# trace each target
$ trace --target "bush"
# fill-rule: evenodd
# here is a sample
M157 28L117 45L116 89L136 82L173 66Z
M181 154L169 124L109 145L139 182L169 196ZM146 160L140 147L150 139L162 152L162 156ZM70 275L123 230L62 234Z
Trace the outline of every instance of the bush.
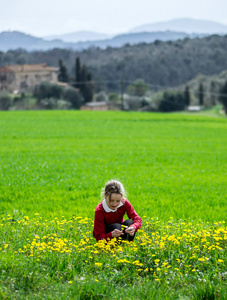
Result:
M63 94L63 90L64 88L56 84L54 84L47 82L41 82L40 84L35 87L34 91L34 95L38 100L39 103L42 99L50 98L52 97L57 99L61 98L62 94Z
M11 104L11 98L9 94L7 92L3 91L4 92L0 92L0 110L8 110Z
M107 92L102 91L98 93L95 98L97 102L107 102L108 101L108 97L106 93Z
M71 87L68 87L64 89L63 97L66 101L70 102L73 108L75 109L79 109L81 105L82 101L82 98L80 94L75 89Z
M222 104L226 114L227 116L227 80L224 85L221 87L220 91L220 95L219 99Z
M60 86L57 84L52 84L48 82L41 82L40 84L36 86L34 92L34 96L38 99L38 103L42 104L46 109L60 109L60 107L64 107L61 109L66 109L71 107L77 109L79 109L82 102L82 98L80 94L74 88L70 87L64 87ZM66 102L62 103L61 101L61 105L56 101L60 99Z
M120 101L119 95L116 93L110 93L108 100L113 103L116 103Z
M180 111L184 110L185 106L185 98L183 93L179 92L170 91L166 91L165 93L164 91L163 97L159 105L159 106L158 110L162 112L167 112Z
M143 79L137 79L135 82L127 87L128 92L130 95L139 96L144 96L145 94L149 89L149 88L148 84L145 83Z

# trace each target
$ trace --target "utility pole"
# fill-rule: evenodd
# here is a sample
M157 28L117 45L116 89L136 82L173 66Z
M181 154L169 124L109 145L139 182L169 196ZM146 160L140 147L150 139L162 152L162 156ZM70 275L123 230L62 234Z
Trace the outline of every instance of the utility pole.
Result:
M124 79L121 79L121 109L123 112L124 108L124 104L123 106L124 102L122 101L124 101L123 97L124 91Z

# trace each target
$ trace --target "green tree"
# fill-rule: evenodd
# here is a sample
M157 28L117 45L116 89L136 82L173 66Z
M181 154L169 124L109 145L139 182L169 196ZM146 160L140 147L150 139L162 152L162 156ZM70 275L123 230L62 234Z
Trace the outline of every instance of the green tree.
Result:
M119 95L116 93L110 93L110 94L108 98L109 101L113 103L116 103L120 101Z
M220 90L220 94L219 99L220 101L223 105L224 110L227 116L227 80L223 86L222 86Z
M214 106L216 103L216 95L215 97L216 89L216 83L213 81L211 81L210 86L210 101L212 106Z
M187 86L185 87L184 96L185 106L190 106L190 94L189 87Z
M34 92L33 93L34 97L38 99L38 103L39 102L43 99L47 99L51 98L60 99L63 93L63 87L60 86L56 84L54 84L47 82L43 81L45 82L42 82L34 88Z
M159 105L159 111L166 112L180 111L184 110L185 106L185 98L183 93L179 92L178 93L171 91L166 91L165 93L164 91L163 97Z
M75 87L80 88L80 84L79 84L81 80L81 71L80 62L80 58L78 57L76 58L75 69Z
M143 79L137 79L135 82L127 87L128 92L130 95L139 96L144 96L147 91L149 90L149 86L145 83Z
M199 105L202 106L204 105L204 90L203 85L204 84L200 83L199 88Z
M8 110L11 104L11 100L10 96L7 92L3 91L0 91L0 110Z
M79 77L76 77L80 80L78 81L76 80L77 83L84 100L85 103L92 101L93 97L93 89L92 76L91 72L88 71L86 65L83 65L81 69L80 67Z
M61 82L67 82L69 81L69 77L68 75L66 66L63 64L62 59L59 59L59 69L58 80Z
M80 93L75 90L75 88L69 87L68 87L64 89L63 98L69 102L70 102L73 108L78 109L80 108L82 101L82 99Z

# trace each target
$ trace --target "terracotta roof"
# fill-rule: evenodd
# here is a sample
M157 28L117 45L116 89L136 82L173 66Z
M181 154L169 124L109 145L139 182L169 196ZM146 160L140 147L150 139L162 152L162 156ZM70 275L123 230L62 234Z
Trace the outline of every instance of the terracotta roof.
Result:
M32 65L8 65L1 68L0 69L1 72L29 72L36 71L34 72L51 71L58 71L58 68L54 67L47 66L47 64L36 64Z

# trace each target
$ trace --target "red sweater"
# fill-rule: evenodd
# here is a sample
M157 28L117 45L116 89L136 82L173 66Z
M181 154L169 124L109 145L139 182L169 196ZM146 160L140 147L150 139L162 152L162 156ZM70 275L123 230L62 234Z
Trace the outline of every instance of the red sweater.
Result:
M133 207L127 199L124 199L124 201L123 205L118 208L117 211L113 212L106 212L103 207L102 202L97 205L95 212L94 226L93 231L93 235L96 239L97 241L101 239L112 239L112 233L105 233L105 225L109 225L115 223L120 223L120 224L124 222L124 216L126 212L128 217L128 218L133 220L133 224L132 225L135 229L136 232L142 225L142 220L138 214L136 212Z

